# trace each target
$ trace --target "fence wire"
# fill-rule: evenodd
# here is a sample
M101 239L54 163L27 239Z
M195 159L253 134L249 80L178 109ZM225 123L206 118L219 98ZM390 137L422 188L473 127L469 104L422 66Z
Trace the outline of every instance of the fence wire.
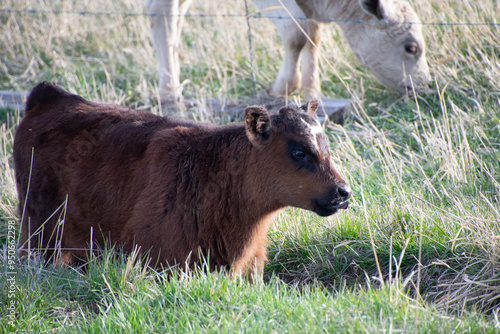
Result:
M238 14L230 13L226 14L220 13L201 13L178 15L170 15L153 13L139 12L121 12L99 11L81 11L59 10L27 9L0 8L0 13L15 14L51 14L58 15L65 14L69 15L94 16L111 16L134 17L178 17L182 16L186 18L228 18L277 19L293 19L287 16L264 16L259 13L245 14ZM500 27L500 22L413 22L379 21L380 24L408 24L415 25L438 26L485 26ZM367 23L370 21L360 20L350 20L326 18L315 18L314 20L324 22L358 23L360 24ZM304 17L299 17L295 20L308 20Z

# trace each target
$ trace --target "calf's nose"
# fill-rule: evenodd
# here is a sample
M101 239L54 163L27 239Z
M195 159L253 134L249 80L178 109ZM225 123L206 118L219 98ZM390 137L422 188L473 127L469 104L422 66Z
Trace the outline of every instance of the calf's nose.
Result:
M342 184L344 185L339 186L337 191L340 198L344 201L348 199L351 196L352 192L351 188L346 184Z

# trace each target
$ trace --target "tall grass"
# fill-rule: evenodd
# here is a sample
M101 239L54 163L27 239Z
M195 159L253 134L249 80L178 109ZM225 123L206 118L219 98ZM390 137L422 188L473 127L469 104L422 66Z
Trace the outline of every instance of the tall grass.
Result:
M18 266L16 301L17 329L32 332L44 330L76 331L235 332L318 332L400 331L405 332L492 332L499 329L500 289L500 27L496 25L424 25L429 61L434 82L431 91L411 99L385 89L357 61L334 24L326 27L321 49L341 78L324 62L319 66L324 96L353 99L353 111L344 126L326 124L333 151L333 161L355 191L348 211L326 219L298 209L287 209L278 216L270 231L269 260L262 283L251 286L218 273L179 273L177 279L165 280L164 274L145 270L137 263L110 250L85 273L33 263ZM156 96L156 60L149 36L149 20L143 16L58 14L0 13L0 89L28 90L39 81L50 80L89 99L117 103L135 108L154 108ZM196 17L187 18L181 51L185 97L200 101L211 99L251 102L252 81L245 17ZM8 222L17 219L17 202L11 153L14 132L18 123L18 113L11 110L0 112L0 198L0 242L4 256L0 273L0 314L6 314L8 265L5 259ZM500 5L497 1L481 0L470 2L447 0L414 4L423 22L499 22ZM271 23L263 19L251 19L258 90L268 87L277 73L283 51ZM103 1L81 2L63 1L21 2L4 0L4 8L100 12L143 12L143 2L126 0L110 3ZM244 13L244 0L203 2L195 0L190 13ZM203 118L217 119L205 112Z

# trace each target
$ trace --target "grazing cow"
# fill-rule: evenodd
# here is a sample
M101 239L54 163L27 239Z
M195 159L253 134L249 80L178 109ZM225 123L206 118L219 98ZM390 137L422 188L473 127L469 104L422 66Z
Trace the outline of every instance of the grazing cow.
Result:
M403 92L413 87L417 90L427 86L430 78L425 52L425 45L418 16L405 0L253 0L264 16L269 17L275 24L285 49L283 62L276 79L270 88L269 93L274 96L284 96L300 88L304 90L305 99L318 97L320 93L320 84L318 68L319 50L309 42L303 32L307 33L316 46L320 44L321 27L318 22L335 19L343 31L348 42L362 64L372 71L381 83L389 88ZM159 87L162 101L168 101L181 97L179 78L180 72L178 52L183 20L192 0L147 0L146 5L150 18L153 44L156 50L159 66ZM300 73L298 61L302 54L302 70ZM291 15L298 21L285 19Z
M34 88L26 102L26 114L15 134L13 157L22 223L20 240L21 252L32 250L45 252L46 258L62 264L72 263L76 259L87 259L89 249L108 243L122 245L125 252L131 252L136 244L151 258L155 267L177 264L190 266L199 261L200 254L209 258L210 270L225 267L236 273L252 274L255 267L260 275L266 258L266 238L269 221L277 211L287 206L293 206L313 211L322 216L328 216L347 208L351 190L332 165L328 140L321 127L313 117L318 101L311 101L300 108L285 106L275 115L270 115L263 107L253 106L246 108L243 124L220 126L203 123L177 121L142 111L135 111L115 105L91 102L44 81Z

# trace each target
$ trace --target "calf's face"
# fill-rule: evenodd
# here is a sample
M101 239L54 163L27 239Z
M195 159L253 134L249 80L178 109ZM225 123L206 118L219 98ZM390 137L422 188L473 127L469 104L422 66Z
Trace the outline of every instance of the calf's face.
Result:
M262 172L257 182L264 183L268 189L269 197L279 205L286 206L292 206L313 211L322 216L328 216L348 207L348 199L351 194L351 189L335 169L330 158L330 149L328 140L321 126L313 117L318 105L317 100L312 100L299 109L288 106L281 109L278 115L270 116L264 108L258 107L248 107L245 113L245 124L247 136L251 142L257 149L259 155L258 160L262 165Z

